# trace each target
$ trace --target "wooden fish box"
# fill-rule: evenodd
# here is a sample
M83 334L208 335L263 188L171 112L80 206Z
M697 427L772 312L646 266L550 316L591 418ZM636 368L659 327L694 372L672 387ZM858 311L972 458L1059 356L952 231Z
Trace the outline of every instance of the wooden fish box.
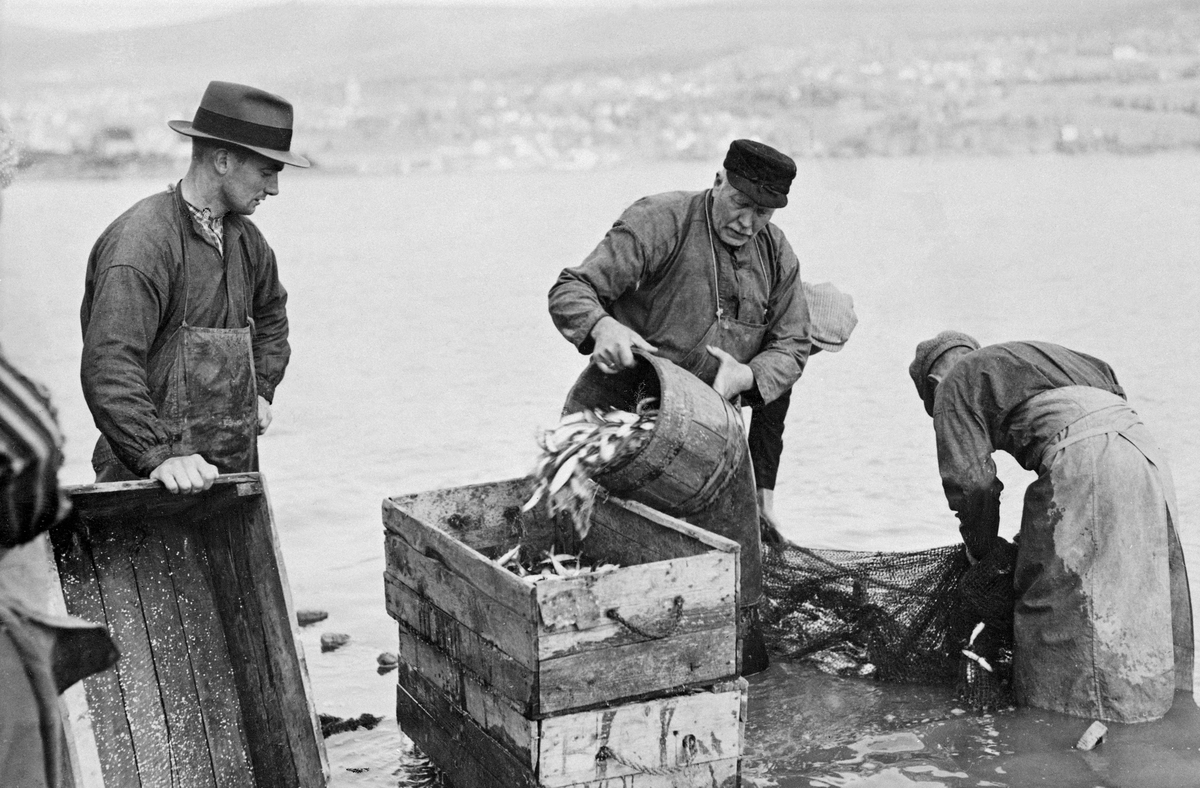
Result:
M524 721L526 748L517 753L503 746L418 670L401 662L397 698L397 717L405 733L443 772L450 788L735 788L740 784L740 766L746 715L747 683L743 678L717 683L708 689Z
M170 786L217 788L314 788L327 785L328 767L265 485L258 474L221 475L210 490L196 495L171 495L155 481L121 482L68 488L76 515L50 533L66 610L85 619L106 624L122 655L115 667L84 680L89 726L72 725L69 742L77 786Z
M401 661L413 666L503 741L522 735L502 728L511 715L534 719L650 694L678 692L683 687L708 685L739 674L736 616L739 562L737 544L635 503L612 498L596 501L589 534L580 541L568 521L549 518L540 506L525 514L520 510L532 486L524 478L385 499L383 506L387 565L385 577L388 612L400 622ZM534 582L502 567L494 560L518 544L537 557L547 550L582 555L588 564L616 563L620 568L600 573ZM528 743L509 741L520 751Z

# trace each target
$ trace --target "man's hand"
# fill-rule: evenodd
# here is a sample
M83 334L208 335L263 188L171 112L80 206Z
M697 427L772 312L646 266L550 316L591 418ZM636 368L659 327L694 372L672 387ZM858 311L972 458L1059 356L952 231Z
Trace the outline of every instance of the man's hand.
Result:
M198 454L184 456L172 457L163 462L151 472L149 479L160 481L169 492L177 494L188 494L197 493L208 489L213 485L219 474L217 467L210 464Z
M646 341L640 334L625 326L611 316L605 316L598 321L592 329L591 336L594 342L594 349L590 360L605 374L613 374L620 370L633 367L635 363L633 348L641 348L654 354L658 349Z
M258 434L264 434L271 423L273 417L272 415L271 404L260 395L257 399Z
M747 365L739 362L725 351L713 346L707 346L707 352L720 361L720 366L711 387L724 399L730 400L735 396L750 389L755 383L753 370Z

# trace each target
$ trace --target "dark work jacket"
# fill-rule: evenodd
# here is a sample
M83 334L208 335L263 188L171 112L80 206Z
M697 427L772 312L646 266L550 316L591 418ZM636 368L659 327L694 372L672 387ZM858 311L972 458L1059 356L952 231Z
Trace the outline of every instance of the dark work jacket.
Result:
M81 369L83 392L96 424L116 456L130 471L144 477L170 456L169 437L157 414L160 403L153 401L148 382L148 364L185 319L185 289L182 274L184 242L188 266L186 320L191 327L238 328L253 325L252 345L258 395L271 402L290 357L285 291L279 280L275 255L254 223L244 216L228 213L224 219L224 256L198 232L177 188L143 199L117 218L98 239L89 258L81 317L84 344ZM242 266L247 284L241 303L230 303L226 291L226 269L232 266Z
M737 359L753 369L756 385L742 395L745 404L756 405L772 401L790 388L801 375L811 348L807 302L800 284L799 263L782 230L770 223L742 247L732 249L710 234L706 219L708 191L666 193L643 198L627 208L592 253L578 267L563 269L549 294L549 309L557 329L583 353L592 353L591 330L602 317L610 315L658 348L659 355L677 363L696 348L715 319L719 289L721 306L727 316L765 328L761 346L749 357Z
M951 369L935 392L933 417L941 479L950 508L956 512L965 543L977 557L986 553L999 528L999 500L1004 485L998 480L992 454L999 449L1009 449L1019 461L1025 456L1022 447L1013 447L1009 438L1009 416L1028 399L1045 391L1070 386L1088 386L1126 397L1111 367L1101 360L1054 344L1041 342L1010 342L986 346L963 356ZM1046 427L1056 433L1062 425Z

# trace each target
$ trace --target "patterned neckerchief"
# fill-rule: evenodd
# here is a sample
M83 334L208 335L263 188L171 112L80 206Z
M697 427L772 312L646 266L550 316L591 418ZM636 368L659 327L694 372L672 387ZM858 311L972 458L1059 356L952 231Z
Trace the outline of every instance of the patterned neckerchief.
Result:
M187 207L197 229L203 238L215 247L223 257L223 216L215 217L209 208L200 209L193 205L185 199L184 202ZM168 186L169 191L174 192L177 186L175 183Z

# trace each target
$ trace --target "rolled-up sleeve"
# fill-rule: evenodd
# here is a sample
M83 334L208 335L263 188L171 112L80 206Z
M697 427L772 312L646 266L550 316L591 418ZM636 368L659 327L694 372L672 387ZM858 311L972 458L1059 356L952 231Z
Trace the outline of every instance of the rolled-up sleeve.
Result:
M757 405L771 402L793 386L802 374L811 350L808 307L799 276L799 264L795 254L783 234L779 232L775 239L779 252L778 266L779 274L768 298L767 329L760 352L747 362L754 372L755 386L742 396L747 405Z
M625 222L617 222L581 265L563 270L549 292L549 310L556 328L583 354L589 354L593 351L592 329L601 318L609 314L612 303L628 290L636 287L646 268L647 251Z

